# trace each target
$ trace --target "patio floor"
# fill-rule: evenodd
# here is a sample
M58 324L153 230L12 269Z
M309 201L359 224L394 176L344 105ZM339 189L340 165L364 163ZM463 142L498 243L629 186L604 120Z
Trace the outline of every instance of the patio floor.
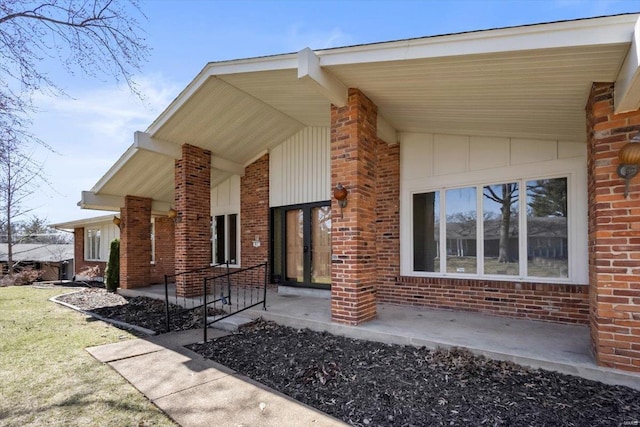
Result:
M267 310L263 311L261 307L249 310L244 313L254 318L258 317L296 328L306 328L354 338L404 345L424 346L430 348L464 347L477 354L500 360L508 360L522 365L556 371L610 384L624 385L640 390L640 375L597 366L590 352L589 328L585 325L568 325L538 321L491 316L468 312L440 310L383 304L378 304L377 318L358 326L349 326L330 322L330 291L299 291L281 287L280 292L269 291L267 295ZM119 292L126 295L138 295L164 299L164 284ZM190 305L200 300L181 300L181 305ZM175 303L175 288L170 286L169 293Z

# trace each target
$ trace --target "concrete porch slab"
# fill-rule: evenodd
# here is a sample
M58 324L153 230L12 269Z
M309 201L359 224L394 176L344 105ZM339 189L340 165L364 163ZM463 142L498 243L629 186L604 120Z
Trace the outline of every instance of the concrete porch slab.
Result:
M378 304L378 314L376 319L355 327L331 322L330 296L307 295L299 292L283 292L267 291L267 311L259 307L244 312L254 318L259 317L296 328L306 328L354 338L404 345L424 346L430 348L463 347L477 354L500 360L506 360L526 366L550 370L616 385L624 385L640 390L640 375L597 366L590 352L589 328L585 325L572 325L485 315L471 312L441 310L385 304ZM164 298L164 285L136 290L141 294Z

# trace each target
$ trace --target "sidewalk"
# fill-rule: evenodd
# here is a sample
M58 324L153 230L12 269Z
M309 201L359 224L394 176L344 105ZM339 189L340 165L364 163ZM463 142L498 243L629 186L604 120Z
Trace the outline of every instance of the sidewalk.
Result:
M202 329L196 329L87 348L88 352L98 360L111 366L171 418L183 427L200 426L232 427L249 426L279 427L284 426L346 426L342 422L271 389L184 348L188 344L202 341ZM223 336L228 333L217 329L209 329L210 338Z

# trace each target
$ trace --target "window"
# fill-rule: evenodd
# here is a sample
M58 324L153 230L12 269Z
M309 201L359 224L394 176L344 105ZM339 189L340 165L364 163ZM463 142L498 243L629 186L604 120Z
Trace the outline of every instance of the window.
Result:
M90 228L86 230L85 253L85 258L88 260L101 260L100 251L100 228Z
M150 260L152 264L155 264L155 250L156 246L155 235L155 218L151 217L151 234L150 238L151 242L151 260Z
M548 179L518 180L501 183L440 190L413 195L413 270L417 272L445 273L455 275L540 278L569 278L568 186L566 177Z
M239 264L238 259L238 214L229 214L225 215L215 215L212 226L213 242L213 263L218 264L228 262L231 264Z

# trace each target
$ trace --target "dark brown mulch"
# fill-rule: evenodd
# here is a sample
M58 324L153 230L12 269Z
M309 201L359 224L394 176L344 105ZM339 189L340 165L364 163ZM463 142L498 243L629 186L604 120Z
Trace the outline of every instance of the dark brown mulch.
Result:
M103 289L92 288L85 289L80 292L62 295L56 299L75 306L83 310L92 312L101 316L152 330L159 334L166 332L166 314L164 301L154 299L146 297L129 297L107 292ZM198 328L202 328L202 309L187 311L176 305L170 303L170 331L177 331ZM207 313L211 316L220 313L210 308Z
M191 349L262 383L355 426L498 425L521 426L603 426L640 425L640 393L627 387L606 385L598 382L542 370L530 370L511 363L490 360L460 349L431 351L424 348L383 344L346 338L307 330L298 330L260 321L236 334L205 343L190 345Z

